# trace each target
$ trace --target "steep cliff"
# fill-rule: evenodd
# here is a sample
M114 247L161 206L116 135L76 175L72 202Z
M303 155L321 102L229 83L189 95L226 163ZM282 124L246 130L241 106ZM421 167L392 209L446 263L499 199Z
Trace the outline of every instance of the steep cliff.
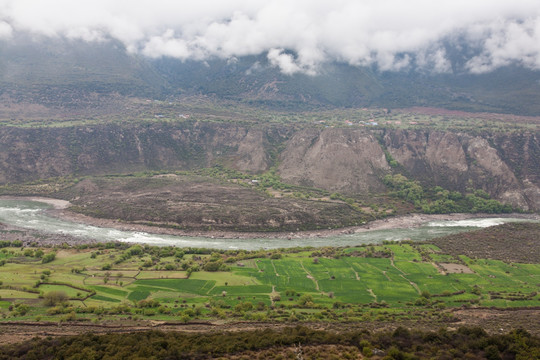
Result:
M287 182L347 193L358 193L375 192L383 190L379 177L390 169L382 149L372 134L364 130L333 129L329 128L324 130L312 129L297 132L287 143L287 147L281 154L280 175Z
M158 123L133 126L105 125L62 128L26 128L0 127L0 183L17 182L73 174L83 175L164 169L187 169L211 166L219 160L246 172L262 172L270 166L268 153L271 149L270 142L279 143L284 135L271 129L262 130L233 125L202 123L187 123L175 124ZM266 137L272 137L271 142Z
M248 173L262 173L275 165L284 182L336 191L347 194L373 194L386 191L381 177L392 172L401 172L429 187L438 185L451 190L464 191L468 188L482 189L503 202L529 210L540 210L540 136L538 132L492 133L473 134L447 131L390 129L374 130L351 128L303 128L297 131L293 125L250 127L231 123L189 122L176 123L158 122L133 125L105 124L97 126L52 127L34 128L0 127L0 183L14 183L57 176L117 173L159 169L186 170L220 164ZM389 154L399 165L393 168L388 165Z
M469 187L482 189L503 202L526 209L540 209L539 199L540 185L539 179L540 167L538 163L539 147L538 133L492 134L472 135L468 134L433 131L387 130L384 136L384 144L393 158L399 162L411 177L419 180L426 185L440 185L449 189L462 191Z

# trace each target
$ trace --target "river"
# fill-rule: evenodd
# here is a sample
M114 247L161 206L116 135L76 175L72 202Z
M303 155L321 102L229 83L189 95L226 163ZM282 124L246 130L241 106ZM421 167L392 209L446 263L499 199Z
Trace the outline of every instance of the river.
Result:
M112 228L100 227L65 220L48 215L47 211L52 205L43 202L23 200L0 199L0 222L9 225L26 229L38 230L45 233L58 234L65 234L75 237L94 239L101 242L115 241L163 246L192 247L222 249L240 249L251 250L311 246L315 247L330 246L350 246L362 244L381 243L386 240L398 241L408 239L419 241L474 229L497 225L510 222L532 221L524 219L499 217L493 218L474 218L465 220L449 221L429 221L415 227L374 230L358 232L351 234L338 234L322 237L310 237L298 238L294 237L290 240L283 238L253 238L245 239L215 238L165 235L134 231L125 231Z

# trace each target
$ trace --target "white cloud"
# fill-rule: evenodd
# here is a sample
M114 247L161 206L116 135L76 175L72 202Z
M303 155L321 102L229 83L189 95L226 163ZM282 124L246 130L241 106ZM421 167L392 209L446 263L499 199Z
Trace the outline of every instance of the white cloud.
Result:
M511 22L507 21L501 22L491 29L489 34L483 41L483 52L479 55L474 57L468 61L467 66L470 71L476 73L481 73L490 71L498 67L507 65L516 62L520 64L531 68L540 69L540 15L535 18L529 18L522 22Z
M287 75L291 75L295 73L302 72L311 75L315 75L316 73L314 69L308 64L303 64L302 61L296 60L292 54L285 53L284 49L270 49L268 52L267 57L271 65L279 68L281 72Z
M467 67L471 72L484 72L513 62L535 69L540 69L540 3L536 0L335 0L331 2L326 0L202 0L196 2L179 0L0 0L0 37L6 37L17 31L54 37L64 37L94 41L113 38L123 42L130 51L138 51L151 57L168 56L186 59L228 58L265 53L272 64L288 74L299 72L312 74L326 61L339 60L355 65L375 65L384 70L397 70L419 66L431 71L446 72L450 70L450 64L441 45L444 40L457 36L479 45L479 55L468 60Z
M422 51L418 52L415 59L418 67L431 71L438 73L447 73L451 71L451 63L447 58L445 49L440 46L435 46L434 50Z
M184 60L193 56L189 46L183 39L175 37L173 30L167 30L163 35L151 37L145 44L144 48L142 50L143 54L150 57L168 56L178 58Z
M0 39L3 38L9 38L12 34L12 27L7 23L3 21L0 21Z

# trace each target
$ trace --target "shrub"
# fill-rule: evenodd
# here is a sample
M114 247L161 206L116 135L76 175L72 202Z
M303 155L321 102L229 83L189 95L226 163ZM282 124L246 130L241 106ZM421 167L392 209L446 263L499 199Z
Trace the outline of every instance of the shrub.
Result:
M305 294L301 296L298 301L300 305L305 306L309 306L313 305L313 300L312 296L308 294Z
M44 298L44 302L46 306L53 306L60 305L64 303L68 300L68 297L66 293L62 291L50 291L52 292L45 293L43 297Z
M63 318L64 321L75 321L76 319L76 313L73 311L69 312L71 313L66 314Z
M47 254L42 257L42 262L43 264L51 262L54 260L55 260L56 254L57 253L52 252Z

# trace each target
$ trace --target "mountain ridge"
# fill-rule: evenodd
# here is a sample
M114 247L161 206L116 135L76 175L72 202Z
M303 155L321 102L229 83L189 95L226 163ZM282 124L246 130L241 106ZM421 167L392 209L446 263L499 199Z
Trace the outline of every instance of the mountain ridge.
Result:
M181 60L164 57L153 59L128 52L121 43L111 40L94 43L59 39L33 39L22 38L0 41L0 92L18 99L27 98L27 102L54 106L69 103L69 98L87 99L92 106L90 94L135 96L163 99L180 95L203 95L283 109L301 109L321 107L354 107L373 106L391 108L419 106L437 107L476 112L496 112L526 115L540 115L540 72L517 66L507 66L485 74L471 74L464 72L459 63L459 56L454 56L454 74L441 74L411 70L398 72L381 71L375 67L357 67L344 63L329 63L321 67L317 75L294 74L288 75L282 73L270 63L265 54L226 59L213 58L205 61Z

